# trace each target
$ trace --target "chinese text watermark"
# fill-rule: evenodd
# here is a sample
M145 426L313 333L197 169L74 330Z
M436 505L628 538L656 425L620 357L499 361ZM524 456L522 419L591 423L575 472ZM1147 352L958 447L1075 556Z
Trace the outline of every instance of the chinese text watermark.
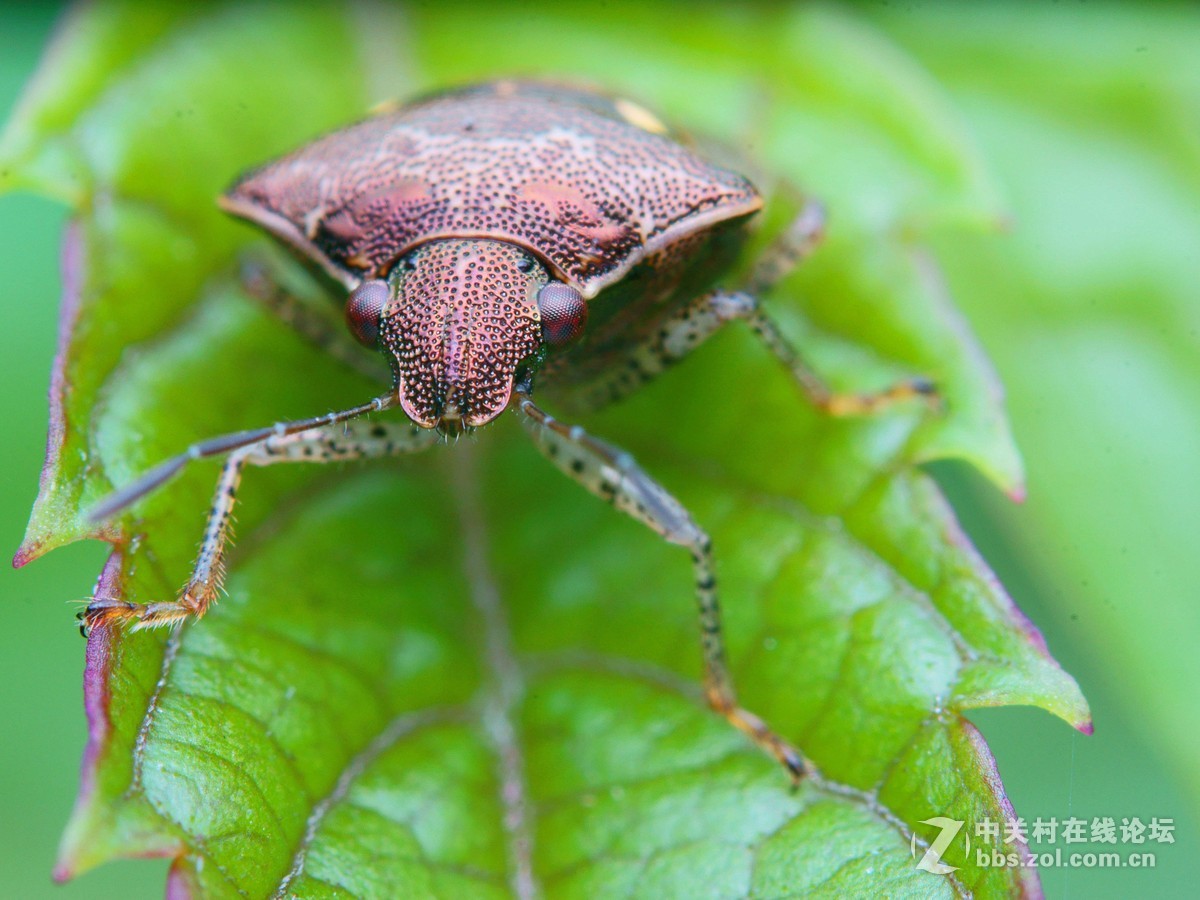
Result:
M912 836L911 851L919 869L944 876L961 868L942 859L953 848L952 857L981 868L1026 867L1059 868L1154 868L1157 862L1157 848L1175 842L1175 824L1173 818L1159 817L1150 818L1098 816L1089 819L1071 816L1062 819L1037 817L1031 823L1020 817L1000 819L984 818L971 823L943 816L935 816L920 822L927 830ZM1093 845L1111 845L1114 849L1097 848ZM1071 847L1087 843L1089 848Z

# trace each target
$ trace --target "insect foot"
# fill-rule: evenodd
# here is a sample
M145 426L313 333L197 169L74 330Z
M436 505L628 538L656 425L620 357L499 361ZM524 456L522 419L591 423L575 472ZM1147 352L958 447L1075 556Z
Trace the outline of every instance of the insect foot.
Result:
M761 718L738 706L731 696L718 685L711 684L706 687L706 698L711 708L722 715L729 723L748 736L760 747L776 759L786 770L795 785L816 771L810 762L798 751L771 730Z
M182 624L188 617L201 615L208 602L198 600L186 591L178 601L143 604L112 598L96 598L75 617L80 622L80 632L86 638L96 626L109 625L129 625L134 631L157 627Z
M933 381L922 376L917 376L896 383L880 391L864 393L833 393L823 387L809 393L819 409L834 417L870 415L903 401L918 398L925 400L930 408L940 412L944 407L944 403Z
M103 515L110 515L160 486L165 479L158 471L174 474L187 461L229 450L217 482L198 553L189 582L177 600L144 604L119 599L97 598L78 616L83 632L101 624L130 625L132 630L174 625L203 616L220 595L225 572L225 553L230 540L235 501L245 467L292 463L325 463L386 458L419 452L436 442L437 434L412 423L354 420L354 416L386 408L393 401L389 395L345 412L214 438L157 467L97 505Z

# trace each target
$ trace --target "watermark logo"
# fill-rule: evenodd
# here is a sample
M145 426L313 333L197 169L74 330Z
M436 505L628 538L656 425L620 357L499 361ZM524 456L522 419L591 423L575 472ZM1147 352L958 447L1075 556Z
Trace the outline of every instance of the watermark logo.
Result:
M937 875L949 875L961 868L944 862L943 857L960 836L963 843L962 859L979 868L1155 868L1158 854L1146 850L1146 844L1175 844L1175 824L1173 818L1153 817L1148 822L1136 817L1099 816L1089 819L1072 816L1061 819L1054 817L1034 819L1031 827L1020 817L997 819L982 818L966 828L967 822L943 816L935 816L918 823L938 830L929 843L915 831L910 841L910 851L918 869ZM976 838L975 854L971 855L971 836ZM1130 845L1128 849L1115 847L1110 849L1102 845ZM1082 846L1063 848L1061 844Z
M919 823L939 828L939 833L921 856L917 863L918 868L933 874L944 875L957 871L958 867L949 865L941 861L942 856L962 829L966 822L942 816L936 816ZM918 848L918 837L914 831L910 844L910 853L916 859ZM963 834L966 845L964 853L969 855L970 845L969 835Z

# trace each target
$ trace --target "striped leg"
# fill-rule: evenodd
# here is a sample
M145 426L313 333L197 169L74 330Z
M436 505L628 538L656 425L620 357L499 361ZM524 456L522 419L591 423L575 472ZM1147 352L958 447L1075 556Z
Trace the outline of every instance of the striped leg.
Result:
M818 248L824 237L827 215L824 207L820 202L810 200L804 203L801 209L785 231L768 246L756 262L745 285L745 289L754 294L761 294L775 285L789 274Z
M927 378L917 377L904 380L877 392L857 393L837 393L813 370L761 308L758 296L779 281L818 246L824 227L824 212L820 204L808 203L786 232L761 256L742 291L717 290L694 299L663 320L654 334L630 350L627 359L613 362L607 374L588 385L584 403L594 409L624 397L683 358L732 320L745 321L769 351L786 367L814 406L833 416L870 414L905 399L916 397L936 399L936 388Z
M529 398L521 398L516 405L522 420L538 448L562 471L590 491L655 531L669 542L687 548L692 556L705 671L705 695L711 707L777 759L797 781L810 769L803 757L758 717L738 706L724 651L718 598L710 539L679 502L639 467L630 455L587 434L580 427L562 424L535 406Z
M420 451L438 440L437 433L408 422L400 423L367 422L359 420L344 425L316 428L292 434L270 436L231 452L223 464L198 555L190 580L176 600L142 604L129 601L97 598L79 615L84 629L111 622L132 623L133 630L180 623L189 618L200 618L217 598L222 588L225 554L228 543L237 490L246 464L260 466L286 462L311 462L318 463L387 457Z

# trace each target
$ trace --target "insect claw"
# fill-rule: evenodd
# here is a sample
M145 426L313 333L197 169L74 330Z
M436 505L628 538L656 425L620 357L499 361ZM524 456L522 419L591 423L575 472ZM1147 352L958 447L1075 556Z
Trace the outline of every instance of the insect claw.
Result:
M915 376L909 380L908 385L914 396L923 399L930 408L939 413L944 412L946 407L945 400L938 388L936 382L926 376Z
M807 778L812 772L812 765L790 747L785 747L781 756L781 761L791 777L793 788L798 788L801 782Z

